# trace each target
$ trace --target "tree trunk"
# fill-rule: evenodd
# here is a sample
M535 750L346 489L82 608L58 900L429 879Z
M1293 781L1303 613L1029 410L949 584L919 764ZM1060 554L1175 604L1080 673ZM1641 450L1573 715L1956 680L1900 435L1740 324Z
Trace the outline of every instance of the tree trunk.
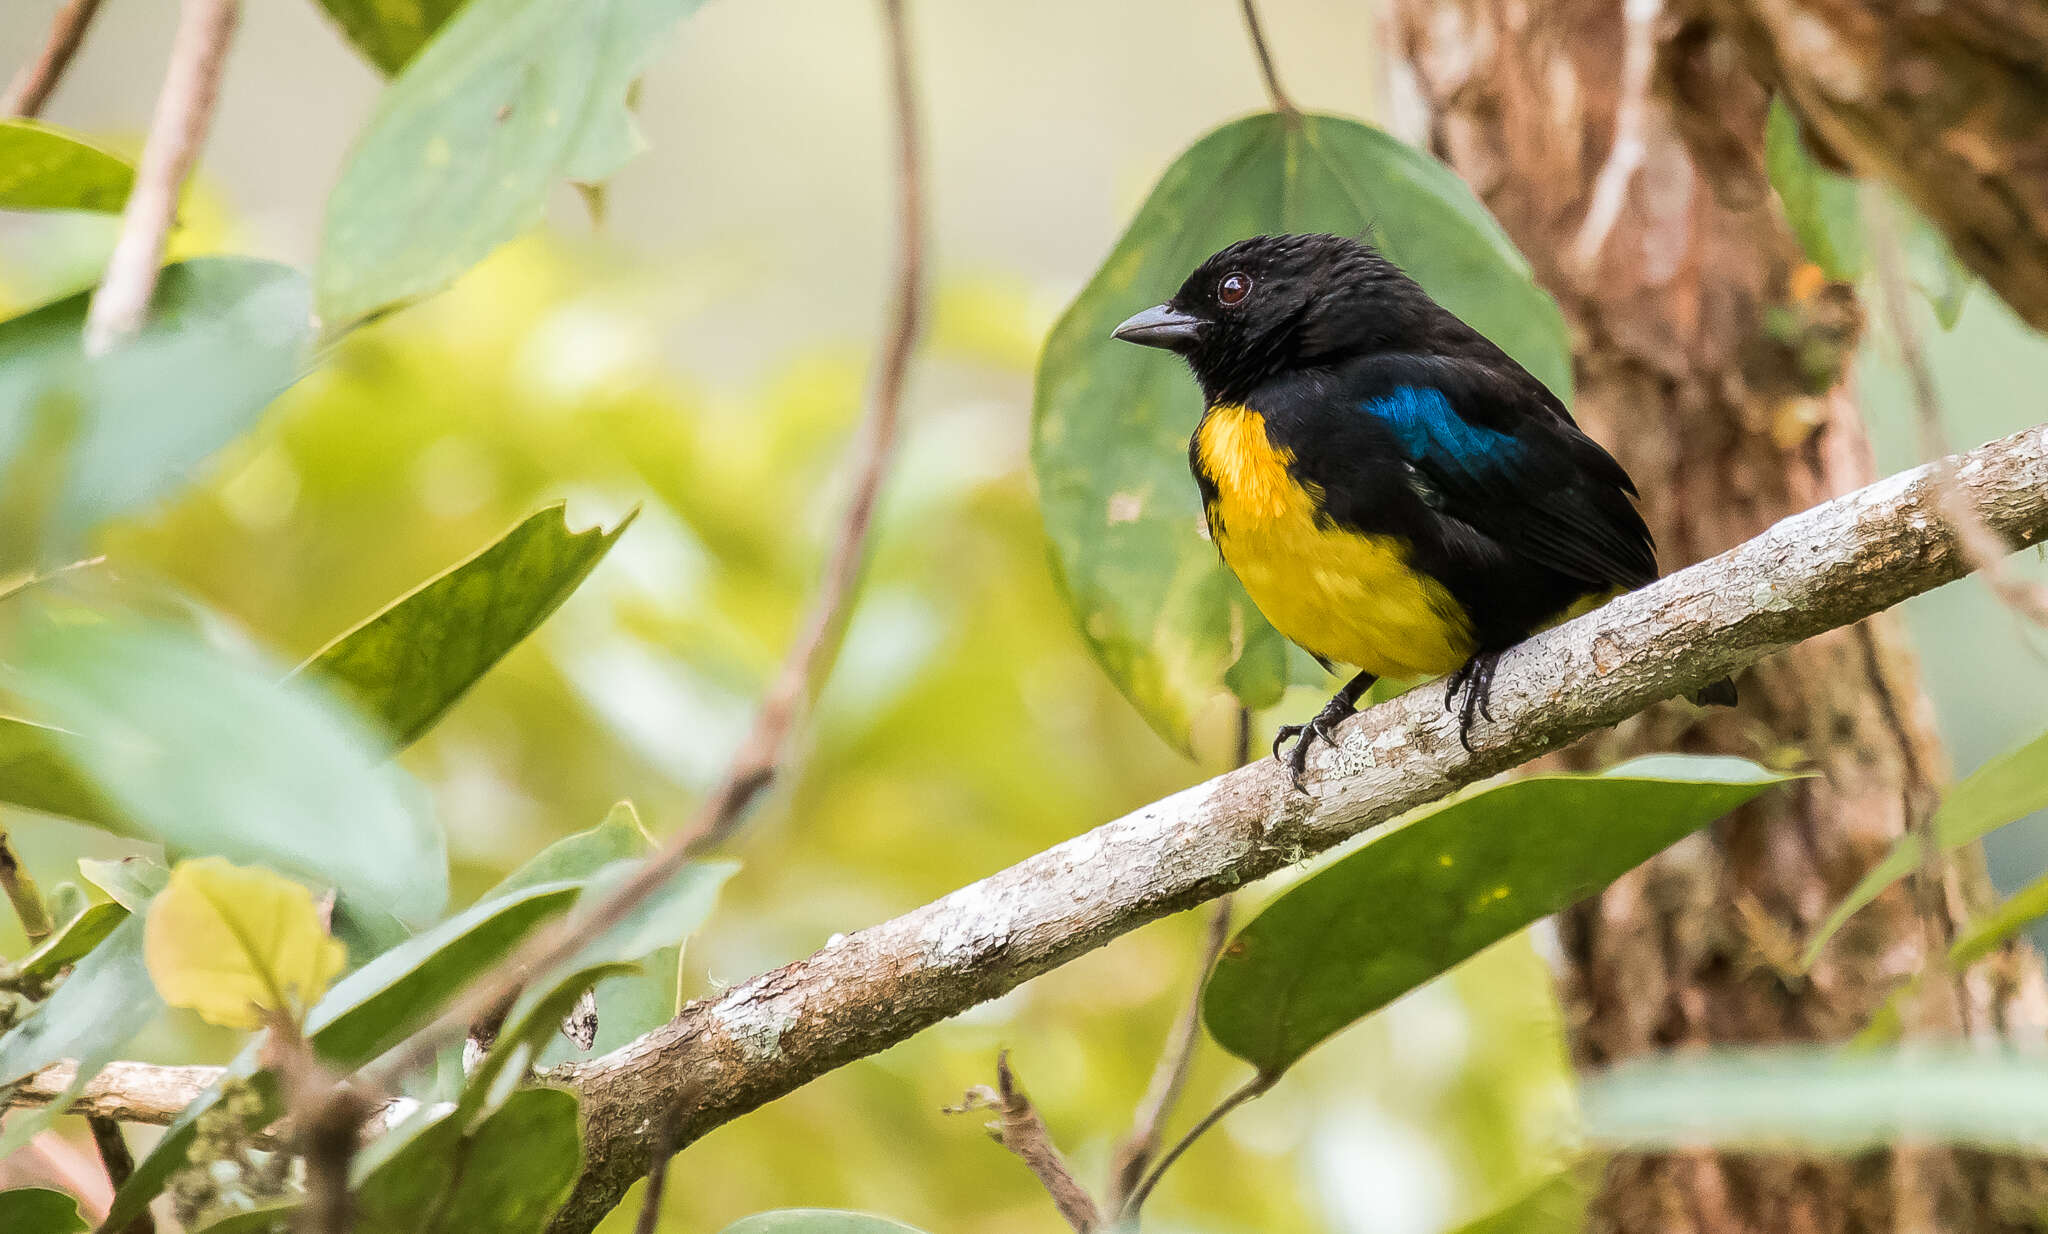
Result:
M1431 142L1488 203L1560 303L1575 332L1578 418L1635 476L1667 570L1721 551L1787 515L1871 480L1874 467L1845 373L1862 324L1856 295L1804 262L1774 206L1761 163L1767 97L1740 49L1702 21L1662 13L1652 0L1455 0L1396 0L1389 38L1428 111ZM1902 886L1857 915L1808 974L1796 971L1798 950L1833 906L1932 804L1946 766L1897 621L1886 616L1804 643L1742 676L1739 711L1655 710L1573 752L1580 764L1647 750L1718 750L1779 762L1796 756L1817 775L1737 813L1560 917L1561 988L1576 1065L1593 1069L1645 1054L1717 1044L1840 1041L1864 1026L1935 945L1946 948L1956 919L1988 896L1976 853L1945 867L1943 893L1924 904ZM1590 1228L1639 1234L2032 1229L2030 1166L1980 1155L1915 1150L1838 1161L1757 1154L1621 1154L1609 1163ZM1945 1035L2041 1037L2048 1011L2038 960L2017 945L1913 1004L1917 1029Z

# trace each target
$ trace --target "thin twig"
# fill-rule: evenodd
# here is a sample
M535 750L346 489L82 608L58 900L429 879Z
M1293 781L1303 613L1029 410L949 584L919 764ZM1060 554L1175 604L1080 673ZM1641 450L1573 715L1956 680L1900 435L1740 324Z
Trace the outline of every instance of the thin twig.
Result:
M101 354L140 328L153 293L182 187L205 140L218 94L227 51L239 16L239 0L185 0L164 82L112 255L89 308L84 343L88 355Z
M683 1090L655 1125L646 1184L634 1229L636 1234L655 1234L660 1222L660 1212L669 1168L676 1153L681 1121L687 1105L694 1101L696 1092Z
M1656 28L1662 14L1662 0L1624 0L1625 33L1618 102L1614 112L1612 147L1590 191L1590 202L1572 249L1573 260L1582 271L1590 272L1620 216L1629 187L1647 155L1647 114L1656 53Z
M1289 118L1297 118L1300 114L1299 109L1281 85L1254 0L1240 0L1243 20L1257 60L1273 110Z
M31 943L38 942L49 935L54 927L43 898L33 878L20 861L6 832L0 829L0 888L4 890L22 924L24 934Z
M888 40L897 147L898 244L894 302L890 328L883 343L868 414L859 432L850 502L805 624L725 773L688 824L608 898L588 912L536 934L486 980L475 984L433 1023L416 1034L363 1081L378 1092L394 1090L396 1078L425 1064L440 1041L503 1001L533 975L567 963L589 938L615 925L666 884L687 862L724 841L781 769L792 739L831 668L865 563L875 507L895 452L909 361L922 331L926 237L921 137L908 36L900 0L881 0Z
M134 1172L135 1162L118 1121L104 1116L88 1116L87 1123L113 1192L118 1195ZM145 1208L125 1229L112 1234L154 1234L155 1226L152 1214Z
M1200 1041L1202 998L1207 976L1228 941L1232 917L1233 897L1225 895L1212 903L1203 936L1200 957L1187 1003L1168 1035L1145 1094L1134 1113L1132 1128L1114 1150L1105 1207L1118 1213L1158 1151L1165 1124L1180 1100ZM1234 767L1250 761L1252 716L1249 708L1238 708Z
M1192 993L1167 1039L1145 1095L1135 1113L1131 1130L1114 1151L1106 1206L1112 1211L1120 1211L1158 1152L1166 1123L1182 1096L1200 1040L1202 1000L1205 979L1228 940L1232 914L1232 897L1225 895L1212 903Z
M54 17L44 45L37 57L19 70L0 99L0 116L32 118L38 116L67 69L100 5L102 0L67 0Z
M1062 1217L1077 1234L1089 1234L1101 1227L1101 1213L1095 1201L1074 1175L1009 1065L1007 1049L997 1055L997 1089L992 1091L983 1086L969 1092L963 1104L948 1111L954 1113L977 1109L992 1109L998 1116L988 1129L1001 1145L1021 1159L1047 1192Z
M1936 469L1941 510L1970 566L2013 612L2038 625L2048 626L2048 587L2014 578L2004 563L2012 547L1989 529L1956 482L1941 400L1916 322L1911 312L1895 207L1882 191L1867 185L1861 202L1871 242L1872 267L1889 330L1908 377L1919 430L1921 449Z
M1226 1096L1185 1134L1163 1157L1132 1193L1119 1212L1120 1222L1131 1223L1164 1174L1192 1144L1235 1109L1269 1090L1277 1082L1278 1076L1261 1073L1255 1076Z

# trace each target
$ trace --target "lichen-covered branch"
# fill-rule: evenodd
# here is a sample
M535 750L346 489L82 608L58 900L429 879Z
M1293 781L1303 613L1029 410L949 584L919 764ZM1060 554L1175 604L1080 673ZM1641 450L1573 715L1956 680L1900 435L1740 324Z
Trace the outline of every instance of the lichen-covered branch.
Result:
M1371 709L1344 726L1340 745L1313 758L1308 793L1294 793L1277 765L1261 761L1162 799L890 921L834 939L812 955L688 1006L674 1022L602 1058L561 1068L549 1077L580 1090L587 1127L586 1172L554 1225L555 1234L589 1231L648 1167L645 1131L671 1112L679 1086L704 1085L679 1126L678 1147L831 1070L881 1050L1164 915L1190 907L1339 844L1360 832L1817 634L1849 624L1961 576L1966 566L1939 506L1939 472L1929 465L1892 477L1784 520L1752 540L1528 641L1505 656L1493 690L1498 723L1480 726L1467 753L1437 691L1416 691ZM1947 461L1984 524L2018 548L2048 540L2048 425L2037 426ZM167 1122L216 1073L117 1062L89 1086L77 1109L145 1122ZM22 1093L48 1101L71 1078L61 1068L30 1078Z

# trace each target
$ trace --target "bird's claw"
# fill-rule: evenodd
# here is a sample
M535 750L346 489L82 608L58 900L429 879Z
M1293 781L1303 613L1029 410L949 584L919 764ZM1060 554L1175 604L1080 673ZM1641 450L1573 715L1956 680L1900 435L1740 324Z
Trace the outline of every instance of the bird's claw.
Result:
M1307 759L1315 742L1319 740L1334 747L1337 743L1335 730L1342 721L1355 713L1355 707L1348 704L1340 705L1338 700L1333 700L1306 724L1281 726L1273 742L1273 758L1287 766L1292 787L1299 792L1305 792L1304 779ZM1293 749L1283 757L1281 747L1290 740L1296 740Z
M1476 716L1482 716L1490 722L1496 720L1490 706L1490 693L1501 652L1483 652L1474 656L1448 677L1444 705L1446 711L1458 710L1460 743L1468 753L1475 753L1470 737ZM1465 693L1462 705L1456 703L1461 690Z

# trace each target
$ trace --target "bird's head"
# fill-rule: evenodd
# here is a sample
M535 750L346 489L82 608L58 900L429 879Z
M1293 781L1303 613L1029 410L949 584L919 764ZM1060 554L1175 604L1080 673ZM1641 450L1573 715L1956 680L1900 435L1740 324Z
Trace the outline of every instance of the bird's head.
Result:
M1315 366L1394 345L1423 322L1433 305L1419 287L1368 245L1332 234L1258 236L1232 244L1201 263L1170 300L1132 316L1113 332L1118 339L1173 351L1185 357L1211 403L1238 401L1269 378L1288 370Z

